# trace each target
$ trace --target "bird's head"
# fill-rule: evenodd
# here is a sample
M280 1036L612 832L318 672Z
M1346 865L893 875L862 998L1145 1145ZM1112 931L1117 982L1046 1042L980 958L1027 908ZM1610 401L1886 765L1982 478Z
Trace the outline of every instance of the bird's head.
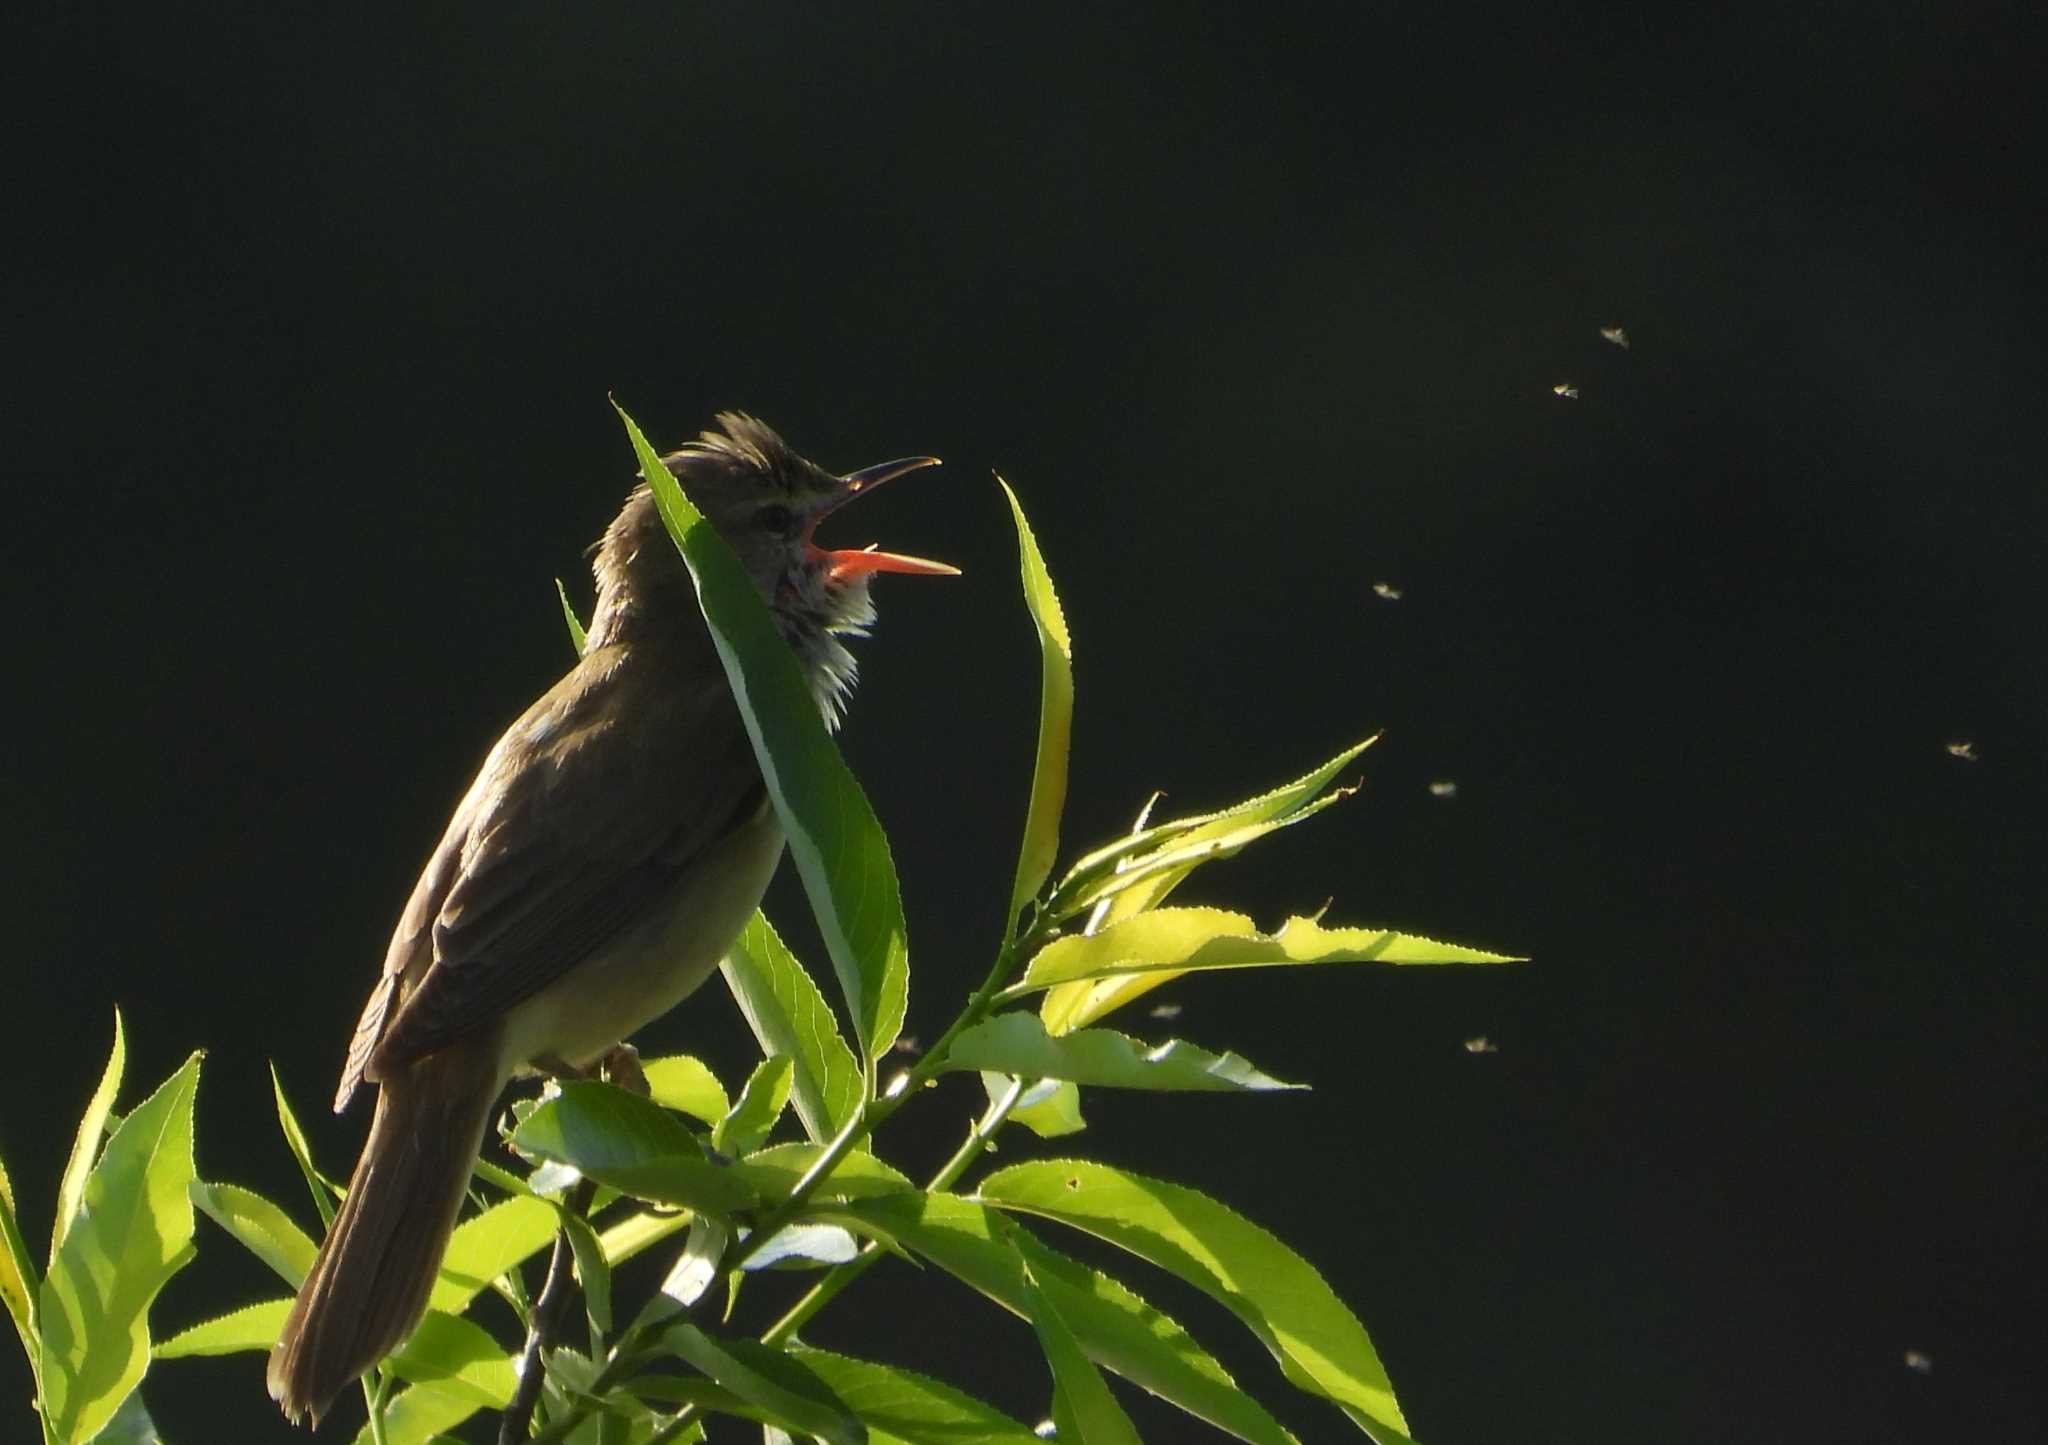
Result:
M843 505L895 476L938 463L921 455L838 476L797 454L767 425L742 413L720 413L717 427L662 459L684 491L737 555L802 662L828 721L835 721L854 679L855 663L840 637L863 634L876 617L868 585L880 572L957 575L950 565L875 549L828 549L813 538L819 522ZM666 618L679 603L693 619L697 610L686 568L668 535L645 483L636 488L600 543L594 568L599 596L592 624L594 641L611 637L645 611Z

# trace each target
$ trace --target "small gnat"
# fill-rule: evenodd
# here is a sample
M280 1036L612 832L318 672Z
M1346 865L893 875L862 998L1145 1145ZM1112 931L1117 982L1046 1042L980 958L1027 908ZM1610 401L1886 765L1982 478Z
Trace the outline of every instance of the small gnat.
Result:
M1391 601L1400 600L1403 595L1403 589L1397 585L1384 581L1372 583L1372 591L1383 600Z
M1945 750L1952 756L1965 761L1975 762L1979 759L1974 741L1969 739L1956 739L1945 744Z
M1924 1375L1932 1373L1933 1363L1931 1356L1924 1352L1914 1349L1904 1351L1903 1360L1907 1368Z
M1580 395L1579 389L1575 384L1568 382L1560 382L1553 385L1552 390L1557 397L1564 399L1578 399Z
M1164 1021L1170 1021L1178 1018L1182 1011L1183 1005L1176 1003L1163 1003L1154 1006L1149 1011L1150 1017Z
M1619 325L1599 328L1599 334L1602 339L1624 350L1630 349L1630 340L1624 328Z
M1431 782L1428 786L1429 793L1434 797L1447 799L1456 797L1460 788L1457 782L1450 780L1438 780Z
M1499 1046L1487 1036L1479 1035L1464 1040L1463 1047L1466 1052L1472 1054L1494 1054L1499 1052Z

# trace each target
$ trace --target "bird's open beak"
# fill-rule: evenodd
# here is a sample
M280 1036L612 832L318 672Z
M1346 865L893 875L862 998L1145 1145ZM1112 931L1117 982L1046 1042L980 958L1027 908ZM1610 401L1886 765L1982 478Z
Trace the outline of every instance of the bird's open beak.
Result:
M959 575L959 569L945 563L879 550L872 545L864 549L831 550L813 547L816 554L826 559L830 575L837 580L873 573L888 572L918 575ZM814 522L892 478L940 463L937 457L920 456L896 460L857 471L844 477L845 490L827 506L818 512Z

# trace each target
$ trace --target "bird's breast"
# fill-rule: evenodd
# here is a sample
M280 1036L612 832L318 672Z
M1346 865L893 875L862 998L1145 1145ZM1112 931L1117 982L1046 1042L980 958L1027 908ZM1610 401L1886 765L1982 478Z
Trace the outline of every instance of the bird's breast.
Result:
M508 1016L503 1058L509 1073L538 1058L558 1059L582 1067L679 1003L711 974L758 906L782 854L783 835L774 811L764 797L755 815L678 869L667 896L642 919L545 989L517 1005Z

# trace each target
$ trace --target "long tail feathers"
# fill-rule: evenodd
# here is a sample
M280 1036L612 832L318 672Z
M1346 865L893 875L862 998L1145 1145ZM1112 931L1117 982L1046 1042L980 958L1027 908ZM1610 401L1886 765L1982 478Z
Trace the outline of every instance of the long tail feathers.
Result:
M489 1036L459 1041L383 1080L369 1137L333 1226L297 1296L268 1366L268 1390L291 1421L309 1415L315 1425L336 1396L405 1339L421 1318L464 1196L491 1109L504 1081L497 1068L497 1040Z

